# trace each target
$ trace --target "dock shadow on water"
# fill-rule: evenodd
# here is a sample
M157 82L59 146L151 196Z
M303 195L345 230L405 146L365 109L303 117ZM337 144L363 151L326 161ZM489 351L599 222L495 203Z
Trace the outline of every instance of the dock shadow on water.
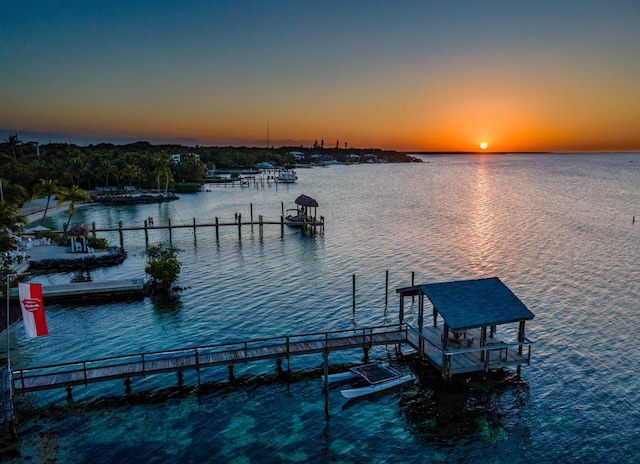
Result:
M504 440L523 424L521 417L529 402L529 385L511 372L503 370L455 375L449 383L441 379L437 371L416 358L408 361L419 380L414 389L407 389L403 394L400 401L400 407L414 436L427 442L436 442L453 447L472 439L479 439L486 442L493 443ZM527 431L517 431L517 435L527 435Z

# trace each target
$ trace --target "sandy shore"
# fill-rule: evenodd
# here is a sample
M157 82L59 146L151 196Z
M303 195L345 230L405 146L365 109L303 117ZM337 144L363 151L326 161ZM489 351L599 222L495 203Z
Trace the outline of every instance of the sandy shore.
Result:
M25 219L27 223L26 227L38 222L41 220L46 208L47 198L38 198L40 199L29 200L19 209L20 213ZM52 198L49 205L49 209L46 216L48 216L53 213L65 212L68 211L69 205L68 201L57 207L56 206L57 200ZM76 203L75 208L82 207L90 203Z

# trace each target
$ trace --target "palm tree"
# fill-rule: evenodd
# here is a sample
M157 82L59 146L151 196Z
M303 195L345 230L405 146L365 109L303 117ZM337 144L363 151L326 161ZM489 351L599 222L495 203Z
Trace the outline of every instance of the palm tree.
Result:
M134 179L139 180L142 175L142 171L140 167L133 165L129 164L121 171L120 176L123 178L129 178L129 186L131 187Z
M159 195L161 192L160 185L160 181L163 176L165 179L165 195L167 194L169 181L172 180L170 165L171 157L165 152L159 152L154 158L154 170L153 172L156 176L158 191Z
M11 233L17 233L20 229L22 225L26 223L25 219L20 215L18 209L2 199L0 202L0 252L3 252L15 249L15 241Z
M41 178L34 188L34 192L32 196L33 199L42 198L46 197L47 201L44 213L40 223L42 225L48 211L49 206L51 197L56 195L59 189L58 183L58 179L43 179Z
M12 152L13 157L15 162L17 163L17 158L15 150L17 146L21 143L18 138L17 132L13 132L15 133L10 135L9 136L6 140Z
M61 187L59 191L57 196L58 200L56 205L57 207L61 206L64 202L69 202L68 211L69 209L69 218L64 229L67 230L69 226L71 218L74 214L75 206L76 201L90 201L91 197L82 189L77 185L73 185L70 187Z
M117 179L118 173L118 167L114 164L112 164L108 159L103 159L98 166L98 170L101 175L105 176L105 189L109 189L108 188L109 175L114 174Z

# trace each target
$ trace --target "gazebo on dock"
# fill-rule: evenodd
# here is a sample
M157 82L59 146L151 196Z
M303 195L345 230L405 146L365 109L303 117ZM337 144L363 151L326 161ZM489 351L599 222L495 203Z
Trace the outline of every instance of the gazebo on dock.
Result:
M315 199L303 194L296 198L295 203L299 206L301 211L302 211L301 215L306 215L315 219L316 215L316 208L318 207L318 203ZM307 208L314 208L313 214L307 214Z
M409 334L413 344L427 360L441 371L443 377L450 377L454 374L477 371L487 371L492 368L516 366L519 375L521 365L530 363L531 349L532 342L525 337L525 322L535 316L514 293L496 277L490 278L418 285L395 290L400 296L400 324L404 321L404 301L406 297L418 297L418 327ZM433 323L425 327L424 323L425 297L432 305ZM506 328L505 333L497 334L498 326L518 324L517 330Z

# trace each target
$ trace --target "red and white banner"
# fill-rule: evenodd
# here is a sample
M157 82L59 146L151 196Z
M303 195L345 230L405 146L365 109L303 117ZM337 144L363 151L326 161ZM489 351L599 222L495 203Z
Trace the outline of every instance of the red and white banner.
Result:
M41 284L32 284L18 283L19 292L19 296L26 333L28 337L35 337L48 335L48 330L45 318Z

